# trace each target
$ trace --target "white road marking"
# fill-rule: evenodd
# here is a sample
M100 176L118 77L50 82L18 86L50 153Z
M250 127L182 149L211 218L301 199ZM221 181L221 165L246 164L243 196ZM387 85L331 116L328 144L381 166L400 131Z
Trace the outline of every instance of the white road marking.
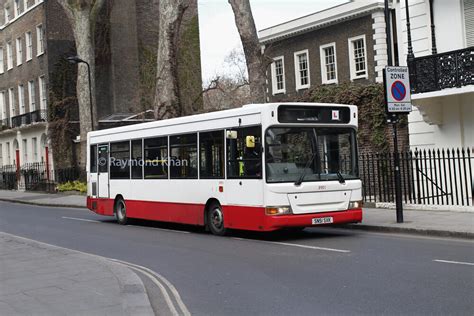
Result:
M464 262L453 261L445 260L436 259L432 261L435 261L433 262L445 263L454 264L465 265L474 266L474 263Z
M274 242L268 241L256 240L241 238L233 237L232 239L248 241L260 242L263 243L274 244L279 245L296 247L309 249L335 252L344 253L349 253L352 251L348 250L338 249L314 246L299 244L280 242Z
M63 219L67 219L81 221L88 222L101 223L100 221L87 219L82 218L68 217L62 217Z
M187 316L191 314L182 300L180 295L176 288L165 278L151 269L138 265L116 259L109 259L115 262L128 266L128 267L146 275L148 277L159 287L163 294L167 303L174 313L178 314L164 286L168 288L174 297L175 300L179 306L182 312L183 313L178 315L186 315Z
M148 228L152 229L165 231L172 232L187 234L191 234L190 233L189 231L184 231L168 229L162 228L150 227L135 225L127 225L125 226L135 227L144 228Z

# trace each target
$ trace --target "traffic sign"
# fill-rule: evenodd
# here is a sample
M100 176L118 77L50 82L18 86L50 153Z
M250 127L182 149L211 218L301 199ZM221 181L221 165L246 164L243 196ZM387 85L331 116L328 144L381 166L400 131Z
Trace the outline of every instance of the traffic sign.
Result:
M409 72L408 67L404 67L398 66L397 67L387 66L384 70L384 76L385 90L387 105L387 113L407 113L412 111L410 88L409 76Z

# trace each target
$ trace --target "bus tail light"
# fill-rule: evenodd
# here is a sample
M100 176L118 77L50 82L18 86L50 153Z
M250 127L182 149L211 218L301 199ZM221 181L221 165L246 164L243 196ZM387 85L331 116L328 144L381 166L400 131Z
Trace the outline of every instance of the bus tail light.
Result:
M357 201L351 201L349 204L348 210L349 209L359 209L363 207L363 201L361 200Z
M291 208L288 206L284 206L279 207L266 207L265 211L266 215L276 215L291 214Z

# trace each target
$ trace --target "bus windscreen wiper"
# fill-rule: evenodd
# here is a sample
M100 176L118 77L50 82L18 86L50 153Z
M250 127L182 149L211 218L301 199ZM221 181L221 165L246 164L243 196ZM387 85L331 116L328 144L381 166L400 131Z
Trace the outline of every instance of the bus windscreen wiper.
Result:
M294 184L297 186L301 185L307 172L307 170L313 161L316 155L316 153L313 153L311 157L306 164L303 170L303 171L298 179Z
M343 184L345 183L345 179L344 178L340 172L341 171L337 171L337 176L340 183Z

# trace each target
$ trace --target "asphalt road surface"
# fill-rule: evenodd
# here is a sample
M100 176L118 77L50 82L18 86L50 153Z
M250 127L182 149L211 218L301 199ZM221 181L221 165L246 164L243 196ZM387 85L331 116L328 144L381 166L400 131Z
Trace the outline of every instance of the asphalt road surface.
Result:
M281 315L384 314L388 315L429 314L474 315L474 241L377 233L331 228L311 228L299 233L282 232L267 234L236 232L228 237L216 237L196 227L141 221L128 226L120 226L111 218L96 215L84 209L48 208L0 202L0 230L9 233L68 248L121 260L147 267L163 275L176 287L190 312L195 315Z

